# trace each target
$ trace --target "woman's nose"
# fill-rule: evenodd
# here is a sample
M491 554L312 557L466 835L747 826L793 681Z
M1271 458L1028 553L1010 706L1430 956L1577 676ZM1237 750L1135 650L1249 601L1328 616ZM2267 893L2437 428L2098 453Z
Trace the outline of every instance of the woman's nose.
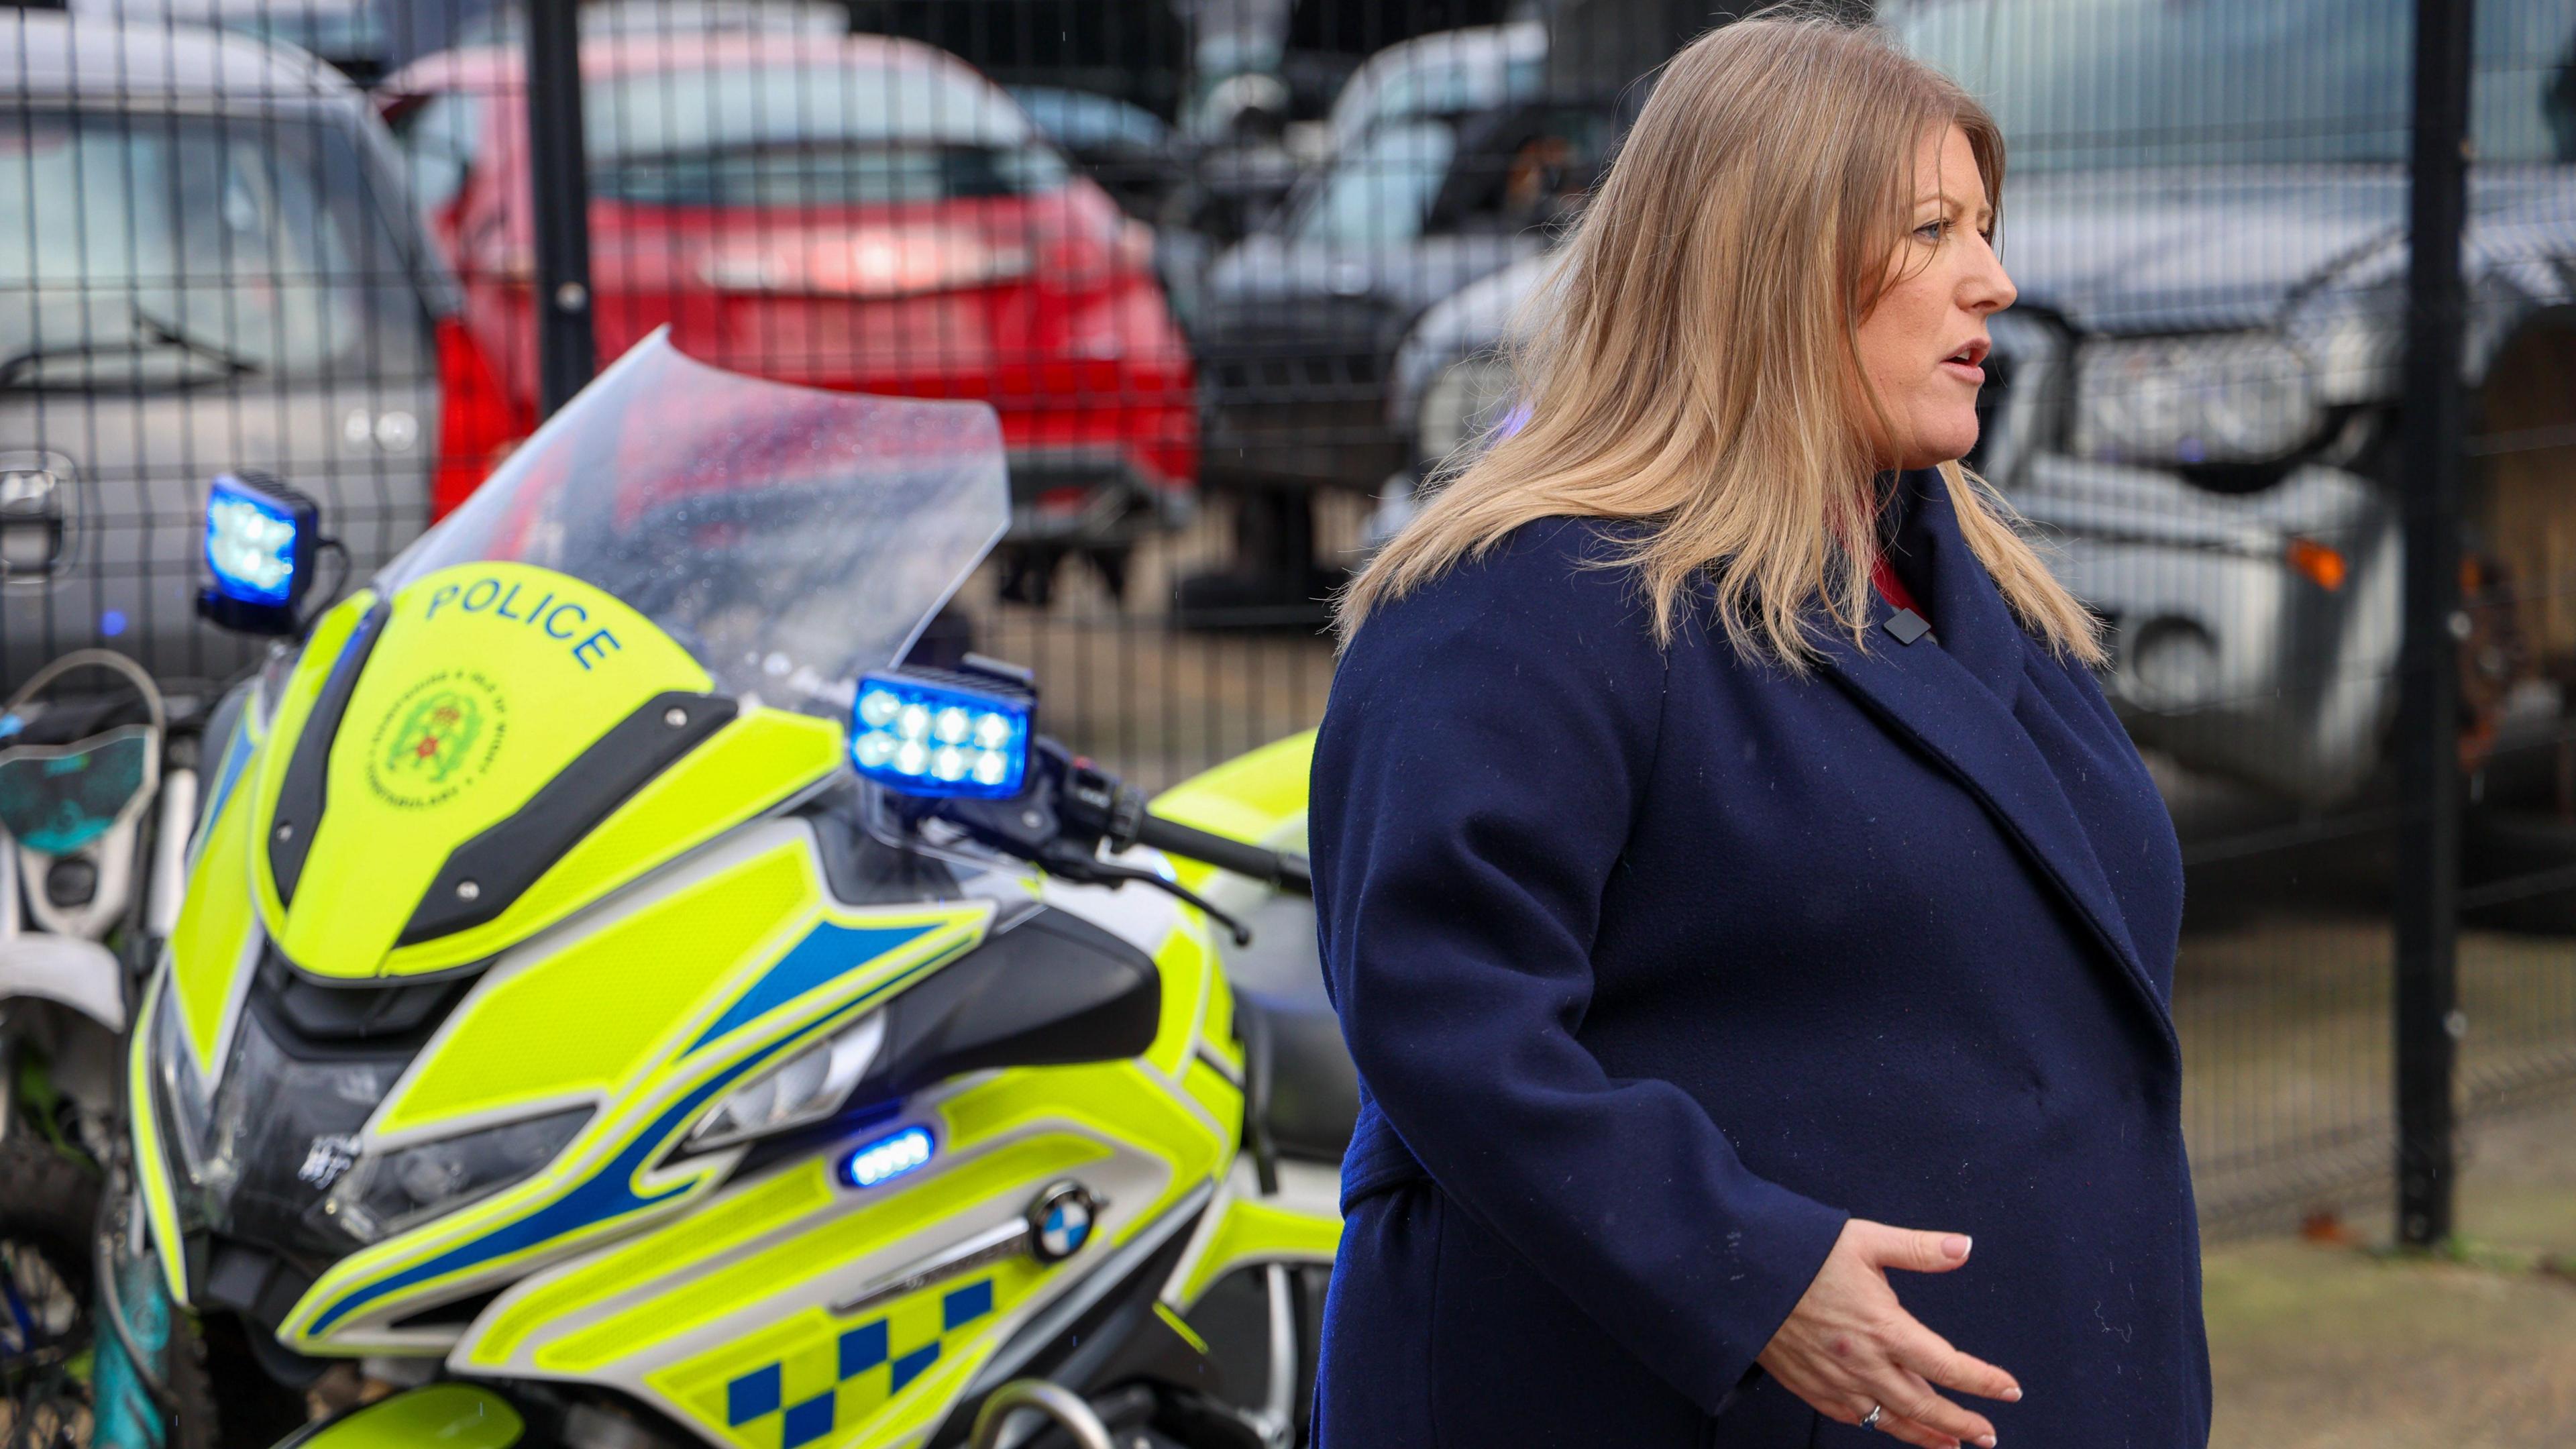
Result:
M1988 315L2009 308L2017 298L2017 289L1986 238L1979 237L1963 288L1962 302L1968 311Z

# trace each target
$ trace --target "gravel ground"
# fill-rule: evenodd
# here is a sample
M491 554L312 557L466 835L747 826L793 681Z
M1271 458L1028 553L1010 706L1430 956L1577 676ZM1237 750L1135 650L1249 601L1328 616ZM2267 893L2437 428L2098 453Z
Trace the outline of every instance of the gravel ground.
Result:
M2393 1255L2381 1243L2323 1244L2275 1237L2223 1245L2206 1255L2205 1289L2217 1398L2214 1449L2527 1449L2576 1438L2576 1278L2549 1266L2576 1264L2576 1101L2484 1124L2474 1135L2459 1200L2463 1247L2452 1261ZM2355 1204L2355 1224L2385 1222L2387 1205Z

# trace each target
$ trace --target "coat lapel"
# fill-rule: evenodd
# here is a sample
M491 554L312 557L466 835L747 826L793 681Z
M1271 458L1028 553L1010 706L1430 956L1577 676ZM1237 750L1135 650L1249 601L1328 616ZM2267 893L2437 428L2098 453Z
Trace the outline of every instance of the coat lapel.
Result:
M1927 602L1934 633L1902 646L1880 626L1894 611L1875 598L1867 651L1836 630L1821 642L1828 671L1881 721L1931 754L1994 815L2087 922L2170 1046L2176 1042L2168 1008L2140 959L2119 904L2090 839L2043 753L2013 712L2032 644L1959 533L1937 474L1909 475L1911 517L1899 541L1931 552L1934 594Z

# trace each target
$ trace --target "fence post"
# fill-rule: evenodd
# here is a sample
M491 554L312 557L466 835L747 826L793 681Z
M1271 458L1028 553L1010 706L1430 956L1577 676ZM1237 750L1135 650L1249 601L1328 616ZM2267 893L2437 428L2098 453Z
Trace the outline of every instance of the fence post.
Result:
M2460 382L2465 303L2462 269L2472 0L2417 0L2411 146L2410 241L2403 405L2404 628L2395 741L2400 808L2394 912L2398 1231L2401 1242L2426 1247L2449 1237L2453 1222L2457 905L2460 844L2457 645L2467 622L2459 603L2459 525L2466 406Z
M587 193L576 0L528 0L525 66L535 250L534 302L538 326L541 413L549 416L591 380L595 367L587 226Z

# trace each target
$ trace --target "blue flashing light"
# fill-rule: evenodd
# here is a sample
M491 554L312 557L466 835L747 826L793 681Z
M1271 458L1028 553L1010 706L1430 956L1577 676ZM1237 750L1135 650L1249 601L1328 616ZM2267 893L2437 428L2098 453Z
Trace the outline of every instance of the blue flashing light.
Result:
M215 478L209 496L205 536L205 558L218 594L237 603L265 609L291 609L309 583L317 513L311 501L280 491L271 491L228 474Z
M928 1128L914 1126L868 1142L851 1151L842 1161L839 1174L853 1187L870 1188L920 1168L930 1160L934 1151L934 1141Z
M971 688L966 682L908 672L869 673L861 678L852 711L849 752L854 768L863 777L898 792L915 796L1005 799L1021 792L1028 764L1033 703L1028 696Z

